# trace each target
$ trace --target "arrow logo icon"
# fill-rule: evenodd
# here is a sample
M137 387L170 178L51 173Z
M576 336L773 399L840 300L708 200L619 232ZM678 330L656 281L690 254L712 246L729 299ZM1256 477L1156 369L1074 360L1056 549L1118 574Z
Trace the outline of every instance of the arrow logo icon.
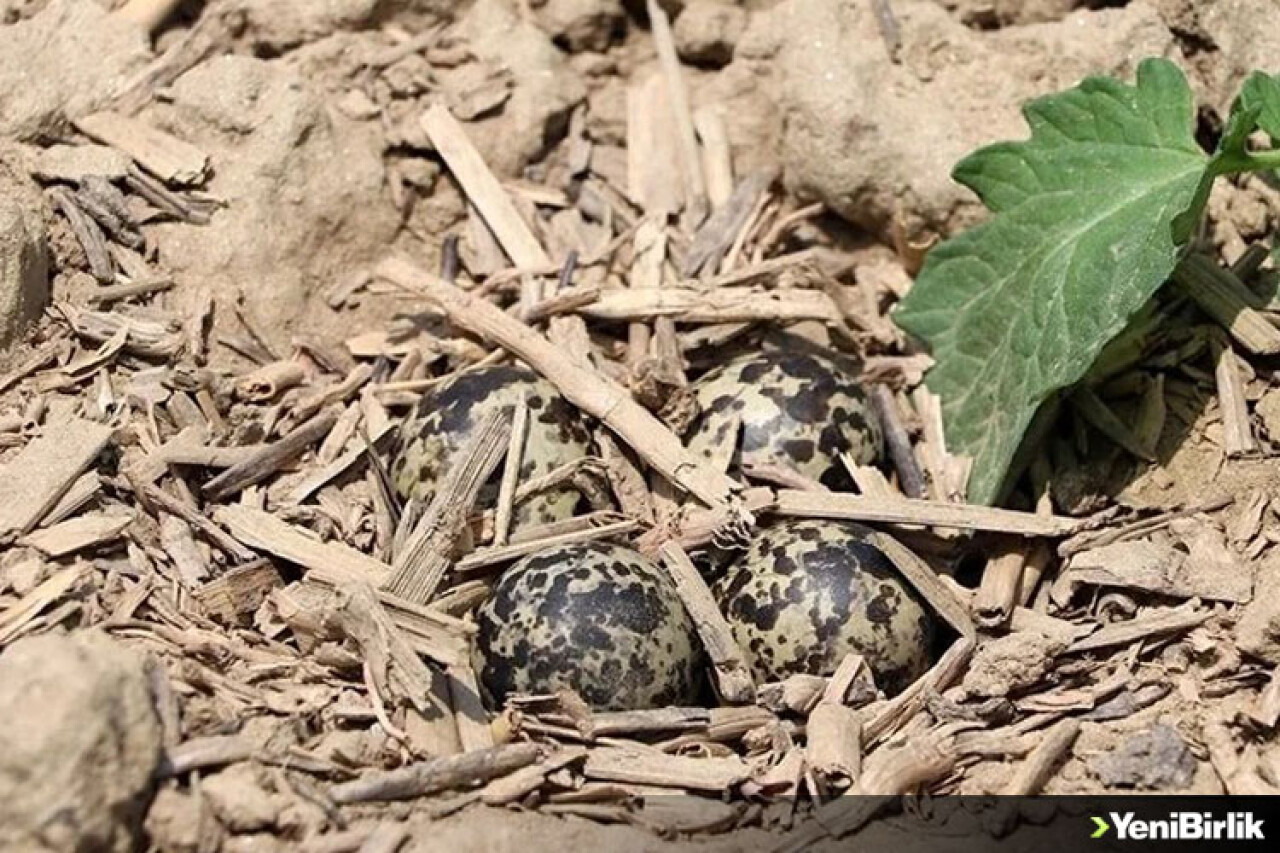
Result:
M1109 824L1103 819L1093 815L1091 818L1097 827L1090 837L1093 839L1099 838L1107 833L1110 828Z

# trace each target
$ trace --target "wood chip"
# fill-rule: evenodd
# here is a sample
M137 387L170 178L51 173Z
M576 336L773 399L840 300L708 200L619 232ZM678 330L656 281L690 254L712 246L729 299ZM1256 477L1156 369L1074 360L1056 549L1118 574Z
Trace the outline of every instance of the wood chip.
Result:
M214 520L223 526L240 542L312 570L320 569L346 581L364 581L378 586L391 576L392 570L388 565L340 543L320 541L308 531L295 527L267 512L246 506L224 506L214 510Z
M74 420L45 429L44 435L33 441L14 458L0 467L0 537L16 532L27 533L47 514L97 457L111 439L113 429L99 423L83 420Z
M39 523L44 526L52 525L64 520L76 513L100 494L102 487L102 479L96 471L88 471L77 479L49 512Z
M443 104L437 104L426 111L420 123L470 201L480 213L514 264L521 268L540 268L552 266L552 262L537 239L521 217L512 201L468 138L466 132Z
M194 505L175 497L155 486L135 484L136 492L142 502L181 518L200 532L211 542L242 563L256 559L257 555L207 519Z
M314 472L296 485L286 497L286 502L296 505L302 503L326 485L352 469L363 460L371 449L378 450L387 444L396 430L396 423L389 421L379 427L364 441Z
M23 632L25 628L47 608L59 600L74 588L91 573L91 566L83 561L55 573L17 601L0 613L0 648Z
M374 682L385 679L386 686L394 688L398 698L408 703L421 714L447 721L449 727L454 725L450 708L433 699L445 691L442 674L431 669L423 662L402 635L398 626L384 608L373 588L367 583L352 583L341 588L336 620L343 632L357 644L366 663L375 674Z
M281 587L283 581L277 569L267 559L259 559L244 565L233 567L220 576L201 585L193 591L193 596L209 614L216 617L229 626L247 624L272 591Z
M488 783L481 792L481 801L490 806L504 805L517 802L538 790L545 781L548 774L583 760L587 754L587 749L580 747L568 747L556 751L542 760Z
M1237 356L1229 345L1217 343L1215 347L1215 377L1223 426L1223 445L1229 457L1236 458L1258 452L1258 445L1253 435L1245 395L1244 385Z
M685 209L695 227L707 214L708 204L701 159L685 84L668 16L656 0L646 0L646 8L659 61L665 82L669 105L673 115L679 147L681 171L684 183Z
M133 514L115 515L103 515L95 514L78 517L43 529L34 531L19 539L17 544L35 548L50 557L60 557L115 540L134 519Z
M701 146L704 175L706 181L708 200L713 210L718 208L729 200L734 190L732 152L721 108L717 105L708 105L694 110L693 121Z
M100 112L74 120L76 128L90 137L125 152L147 171L166 183L182 186L197 184L204 180L209 166L209 158L203 151L147 123L112 112Z
M1212 611L1198 609L1194 601L1181 608L1160 610L1139 616L1129 621L1107 625L1094 633L1075 642L1066 650L1065 654L1076 654L1127 644L1150 637L1183 632L1202 624L1212 616Z
M807 744L805 754L807 764L816 772L830 779L839 779L856 783L861 771L861 720L857 712L844 705L827 701L820 701L809 715L806 727Z

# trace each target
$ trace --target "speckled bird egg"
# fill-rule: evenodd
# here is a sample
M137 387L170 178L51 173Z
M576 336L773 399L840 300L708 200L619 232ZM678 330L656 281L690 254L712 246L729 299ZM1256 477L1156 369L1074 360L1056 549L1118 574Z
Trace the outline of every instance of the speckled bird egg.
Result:
M876 676L877 685L893 695L927 670L935 631L935 617L882 551L868 541L869 529L852 523L804 519L785 521L759 531L746 551L713 589L739 646L751 661L754 674L761 681L778 681L795 674L832 675L846 654L860 653Z
M523 401L529 406L529 425L521 459L520 480L525 483L589 454L592 441L579 413L551 384L524 366L498 365L463 372L424 395L411 416L402 423L390 471L400 497L429 501L457 451L463 447L490 413ZM546 523L571 517L579 497L577 490L567 487L544 492L518 504L514 519L516 526ZM479 503L492 505L496 500L496 485L491 483L481 494Z
M690 449L709 458L728 440L738 417L742 422L740 444L735 463L782 465L836 490L851 490L853 485L839 457L847 451L858 464L873 464L881 457L883 442L879 427L870 414L864 391L856 376L835 360L814 353L773 351L746 356L710 371L693 385L701 414L686 437Z
M486 700L496 710L513 694L543 694L570 687L597 710L630 710L691 703L697 698L704 671L701 648L694 625L668 577L647 558L623 546L598 542L548 548L529 556L503 574L489 599L479 609L474 665Z

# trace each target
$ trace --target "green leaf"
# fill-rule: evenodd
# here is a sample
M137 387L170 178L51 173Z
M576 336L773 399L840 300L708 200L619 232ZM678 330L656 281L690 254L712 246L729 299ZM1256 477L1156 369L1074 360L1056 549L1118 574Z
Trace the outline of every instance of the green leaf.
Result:
M1178 68L1166 60L1147 60L1139 66L1136 87L1107 78L1089 78L1073 89L1029 102L1023 110L1032 135L1028 141L992 145L959 163L953 177L975 191L995 215L992 220L936 247L894 317L900 326L930 344L936 363L926 381L940 397L949 449L974 458L969 500L990 504L1000 497L1014 454L1037 409L1056 392L1080 380L1099 353L1165 281L1179 259L1180 237L1171 224L1184 211L1199 216L1198 192L1210 160L1193 138L1194 106L1191 91Z
M1254 72L1246 81L1236 102L1233 106L1232 120L1239 113L1245 111L1256 111L1248 130L1244 132L1245 138L1256 127L1265 131L1275 142L1280 141L1280 78L1260 72Z

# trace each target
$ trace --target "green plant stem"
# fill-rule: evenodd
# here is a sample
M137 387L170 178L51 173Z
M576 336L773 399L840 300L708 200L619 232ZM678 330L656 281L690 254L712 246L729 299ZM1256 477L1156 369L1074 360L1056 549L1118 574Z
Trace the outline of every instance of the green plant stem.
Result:
M1210 167L1215 177L1227 175L1263 171L1280 170L1280 149L1238 154L1221 154L1215 159Z

